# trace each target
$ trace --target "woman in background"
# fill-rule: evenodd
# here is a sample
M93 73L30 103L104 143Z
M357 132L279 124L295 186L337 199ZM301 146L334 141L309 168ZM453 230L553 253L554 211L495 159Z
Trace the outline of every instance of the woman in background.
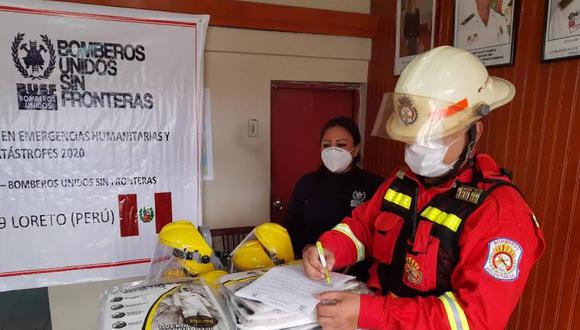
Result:
M380 177L360 168L357 164L360 159L360 134L357 124L351 119L347 117L337 117L327 122L322 129L320 143L322 164L319 169L300 178L296 184L289 203L288 212L283 224L289 232L296 257L301 258L303 248L309 244L314 244L322 233L331 229L345 217L350 216L353 209L370 198L384 180ZM367 273L365 265L355 265L349 272L364 280Z

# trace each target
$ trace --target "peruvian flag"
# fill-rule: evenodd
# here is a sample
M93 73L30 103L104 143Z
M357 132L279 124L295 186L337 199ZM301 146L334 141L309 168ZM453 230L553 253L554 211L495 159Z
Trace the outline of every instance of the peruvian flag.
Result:
M137 194L120 194L118 196L120 235L122 237L138 236L139 234L137 198ZM172 221L172 205L171 192L160 192L154 194L155 208L155 219L156 233L160 232L161 228Z

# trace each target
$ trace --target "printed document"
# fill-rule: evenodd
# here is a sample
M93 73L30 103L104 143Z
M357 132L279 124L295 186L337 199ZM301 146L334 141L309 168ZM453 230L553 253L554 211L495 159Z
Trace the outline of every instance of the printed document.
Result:
M273 267L264 275L257 279L252 283L236 292L235 295L239 297L259 301L269 306L279 309L291 312L304 313L311 313L319 302L313 295L328 291L340 291L348 289L347 282L355 277L331 271L330 275L332 285L327 285L323 279L319 280L313 280L309 279L304 275L302 265L294 265Z

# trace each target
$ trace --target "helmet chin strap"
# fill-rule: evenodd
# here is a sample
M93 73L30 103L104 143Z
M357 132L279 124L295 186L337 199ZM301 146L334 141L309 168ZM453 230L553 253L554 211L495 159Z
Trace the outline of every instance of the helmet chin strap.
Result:
M475 155L477 134L476 124L472 124L468 131L468 143L466 147L460 156L457 163L459 166L454 167L454 171L456 168L458 172L463 166L461 165L470 166Z
M449 172L442 176L438 178L434 178L431 180L426 180L422 176L421 178L423 182L426 186L435 186L442 183L447 181L454 177L459 173L462 168L471 166L475 152L477 133L476 125L474 122L469 128L467 132L468 134L468 141L467 145L464 149L453 167Z

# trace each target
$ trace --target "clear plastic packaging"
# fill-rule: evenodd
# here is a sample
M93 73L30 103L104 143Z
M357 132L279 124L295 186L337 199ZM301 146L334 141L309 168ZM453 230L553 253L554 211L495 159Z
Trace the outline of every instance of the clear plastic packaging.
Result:
M223 300L220 295L216 295L202 278L182 278L158 282L144 281L129 283L115 287L105 292L101 298L101 306L98 330L121 329L139 329L154 330L169 329L192 330L202 329L207 330L219 330L236 329L231 320L224 310Z

